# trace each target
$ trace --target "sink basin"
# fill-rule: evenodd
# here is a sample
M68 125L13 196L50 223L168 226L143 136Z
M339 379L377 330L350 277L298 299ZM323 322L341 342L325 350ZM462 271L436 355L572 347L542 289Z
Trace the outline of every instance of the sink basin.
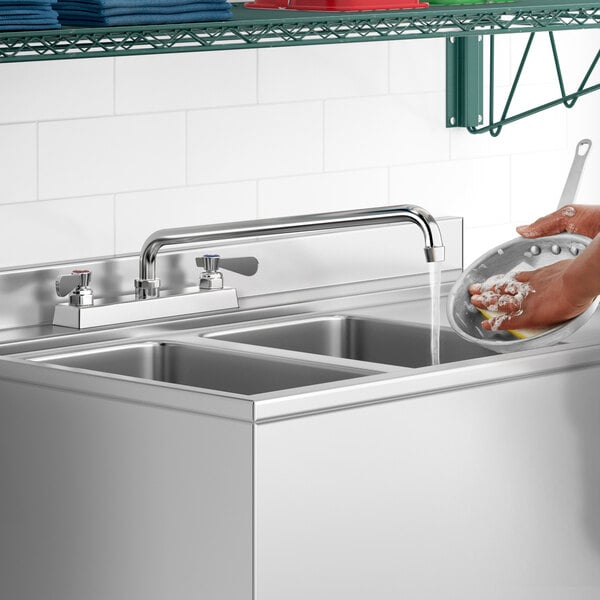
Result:
M207 337L263 346L399 366L416 368L431 365L430 340L430 328L424 325L350 316L326 316L272 324L266 324L206 334ZM440 362L445 363L492 355L494 352L465 341L449 329L443 328L440 335Z
M298 360L252 355L246 353L226 351L187 344L161 341L157 342L152 341L65 352L30 358L30 360L95 371L246 395L251 395L279 390L325 383L375 374L375 371L324 365Z

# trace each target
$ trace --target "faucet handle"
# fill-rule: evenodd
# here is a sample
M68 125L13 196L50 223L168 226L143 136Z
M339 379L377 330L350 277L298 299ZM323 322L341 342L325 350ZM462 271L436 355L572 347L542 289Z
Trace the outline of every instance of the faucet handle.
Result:
M247 257L241 257L223 258L218 254L206 254L201 257L196 258L196 265L203 268L208 272L218 271L219 267L246 276L251 276L257 273L259 262L256 258L251 256Z
M201 257L196 257L196 266L203 268L207 272L214 272L218 271L221 259L220 254L205 254Z
M220 261L220 254L206 254L201 257L196 257L196 265L204 270L200 273L199 289L223 289L223 274L218 270Z
M223 286L223 276L219 270L219 267L247 276L254 275L258 269L258 260L254 257L245 257L223 258L218 254L206 254L201 257L196 257L196 265L204 269L200 276L200 289L221 289Z
M70 294L69 299L70 304L74 306L89 306L93 305L93 292L89 285L92 276L91 270L83 269L81 270L73 270L70 275L64 275L59 277L56 281L56 292L58 296L63 297Z

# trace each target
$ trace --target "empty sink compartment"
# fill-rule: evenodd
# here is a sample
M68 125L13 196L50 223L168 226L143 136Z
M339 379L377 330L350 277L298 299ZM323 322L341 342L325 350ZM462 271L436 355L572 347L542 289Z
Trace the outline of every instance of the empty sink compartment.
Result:
M326 316L272 324L265 324L205 334L208 337L242 343L384 364L415 368L431 365L430 328L425 325L349 316ZM465 341L449 329L443 328L440 335L440 362L446 363L493 355L491 351Z
M375 374L373 371L325 365L289 359L218 350L180 343L152 341L81 350L30 358L34 361L131 377L209 389L244 395L251 395L298 387L321 384Z

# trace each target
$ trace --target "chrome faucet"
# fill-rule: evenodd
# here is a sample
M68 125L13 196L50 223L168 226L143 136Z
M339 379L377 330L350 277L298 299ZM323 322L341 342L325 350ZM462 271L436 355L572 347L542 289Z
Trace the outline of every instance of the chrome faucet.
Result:
M258 220L251 222L237 222L194 227L175 228L156 231L145 241L141 252L139 266L139 278L135 280L135 291L137 300L159 297L160 283L156 273L156 257L162 247L210 242L222 242L233 239L260 237L352 227L384 224L392 222L412 222L419 226L425 238L425 257L428 262L444 261L444 248L440 230L433 216L423 208L413 205L399 205L387 207L372 208L349 211L314 214L301 216Z
M139 260L139 278L135 280L135 297L109 302L100 301L95 303L89 286L89 272L75 272L59 281L56 289L61 296L72 292L69 302L56 305L53 320L54 325L82 329L152 319L169 318L202 313L235 309L239 307L236 289L223 286L215 255L200 260L199 266L204 266L199 291L160 295L160 282L156 273L156 258L162 247L206 243L221 243L232 239L253 238L363 226L388 224L395 222L413 222L420 228L425 240L425 257L428 262L444 261L444 248L440 231L436 221L426 210L414 205L396 206L317 214L283 218L159 230L152 234L144 243ZM238 259L222 259L220 265L243 274L253 275L259 262L251 256Z

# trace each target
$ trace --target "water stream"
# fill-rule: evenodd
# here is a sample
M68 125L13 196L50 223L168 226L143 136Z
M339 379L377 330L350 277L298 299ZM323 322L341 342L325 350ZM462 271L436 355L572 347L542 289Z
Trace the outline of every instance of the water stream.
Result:
M431 339L430 343L431 355L431 365L440 365L440 323L441 315L440 311L441 301L441 270L439 262L429 262L429 273L431 305Z

